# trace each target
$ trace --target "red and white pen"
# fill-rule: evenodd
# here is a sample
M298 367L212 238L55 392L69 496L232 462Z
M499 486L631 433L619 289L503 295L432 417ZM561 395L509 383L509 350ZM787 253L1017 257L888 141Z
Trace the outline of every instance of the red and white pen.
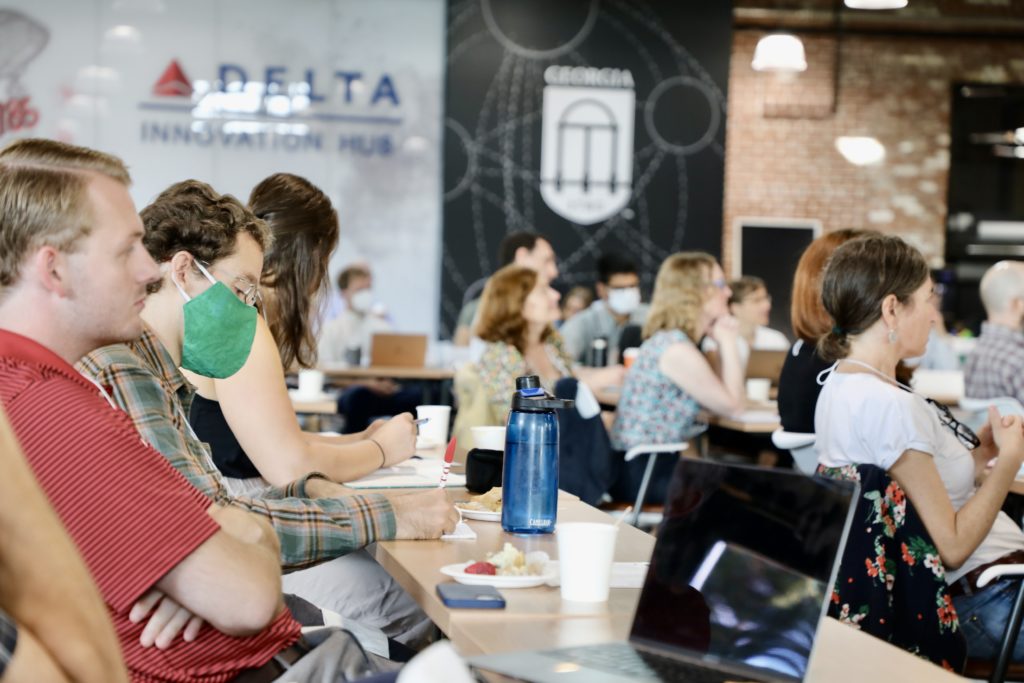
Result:
M446 449L443 468L439 486L439 488L444 488L445 486L454 456L456 447L456 438L452 437Z

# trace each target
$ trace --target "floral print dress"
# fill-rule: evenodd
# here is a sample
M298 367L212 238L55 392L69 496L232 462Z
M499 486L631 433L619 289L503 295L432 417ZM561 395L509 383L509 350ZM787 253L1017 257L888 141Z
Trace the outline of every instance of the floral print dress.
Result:
M830 616L950 670L962 671L966 658L966 644L945 578L945 571L937 550L915 509L900 486L877 466L863 464L838 467L819 465L818 474L835 479L859 482L861 489L829 608Z

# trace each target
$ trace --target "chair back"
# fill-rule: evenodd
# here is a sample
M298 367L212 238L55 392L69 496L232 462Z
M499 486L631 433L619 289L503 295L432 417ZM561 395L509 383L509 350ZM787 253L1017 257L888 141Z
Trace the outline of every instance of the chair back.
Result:
M466 363L455 372L453 387L457 409L452 432L461 446L467 450L475 446L470 429L475 426L504 425L507 416L490 403L486 390L481 381L475 363Z
M899 485L881 467L862 465L832 468L818 466L818 474L829 478L858 481L862 490L854 512L854 520L844 551L829 607L830 616L945 668L962 672L966 657L966 643L945 579L945 572L937 550L916 510Z
M792 432L779 428L772 433L771 437L773 445L780 449L787 450L792 454L794 468L806 474L813 474L817 467L817 460L816 437L814 433Z

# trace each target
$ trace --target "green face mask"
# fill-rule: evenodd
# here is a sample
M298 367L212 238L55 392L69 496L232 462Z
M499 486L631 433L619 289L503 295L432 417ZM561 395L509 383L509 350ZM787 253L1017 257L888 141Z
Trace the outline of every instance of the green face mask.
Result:
M199 262L195 261L196 266L214 285L195 298L190 298L178 284L174 283L184 300L184 339L182 352L181 367L202 376L218 379L230 377L242 368L248 357L254 340L258 313L255 308L240 301L227 286L213 278Z

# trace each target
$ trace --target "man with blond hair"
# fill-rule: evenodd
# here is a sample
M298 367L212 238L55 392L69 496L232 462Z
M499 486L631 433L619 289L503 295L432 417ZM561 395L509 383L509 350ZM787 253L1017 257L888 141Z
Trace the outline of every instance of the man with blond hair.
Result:
M133 680L226 682L251 669L277 675L280 661L296 661L306 652L296 644L300 628L282 604L278 539L263 519L240 509L212 504L139 436L130 418L111 404L103 389L77 373L71 365L88 352L103 345L137 338L142 332L141 312L148 286L159 278L159 270L142 243L143 228L128 191L128 173L119 159L96 151L46 140L21 140L0 153L0 400L34 473L90 569L112 619ZM161 649L142 646L145 625L132 610L141 597L154 594L170 598L172 631L177 610L199 617L211 626Z
M965 395L971 398L986 399L1009 397L1024 403L1024 332L1021 325L1024 320L1024 261L1001 261L987 270L980 283L980 293L987 315L975 347L968 357L965 368Z

